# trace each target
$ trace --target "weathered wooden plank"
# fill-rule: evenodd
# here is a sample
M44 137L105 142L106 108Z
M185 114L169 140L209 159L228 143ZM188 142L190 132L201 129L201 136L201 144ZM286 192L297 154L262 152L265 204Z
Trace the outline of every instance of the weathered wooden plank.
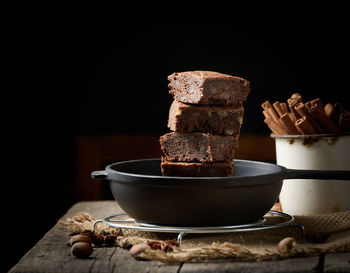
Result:
M341 273L350 272L350 253L338 253L336 254L328 254L325 256L324 267L324 272L331 273Z
M10 271L11 273L18 272L117 272L177 272L180 265L165 265L159 262L137 261L129 254L128 250L116 247L105 248L107 247L95 248L93 254L87 259L77 259L70 254L70 248L66 244L70 240L64 225L56 224ZM64 220L73 216L82 211L89 212L94 216L104 218L116 213L120 213L121 211L113 200L104 202L82 202L75 205L60 219Z
M92 201L88 201L86 202L81 202L77 203L70 208L67 212L66 214L61 217L61 220L66 220L66 219L74 216L81 212L87 212L89 213L96 218L103 219L109 216L116 214L123 213L122 209L120 207L116 201L100 201L96 202Z
M204 273L213 272L217 273L230 272L234 273L237 272L248 272L267 273L282 272L289 273L293 272L304 273L315 273L315 269L318 263L319 257L315 256L316 257L298 258L289 259L273 261L251 262L240 262L224 261L218 262L196 263L185 263L181 268L180 273L188 273L199 272Z
M115 247L105 248L107 247L95 248L90 258L86 259L78 259L70 255L70 249L66 244L69 238L65 227L57 223L11 270L10 273L19 272L179 272L242 272L246 271L250 272L315 272L319 261L319 257L297 258L276 261L254 262L217 261L213 262L191 263L168 265L159 262L147 261L138 261L130 256L128 250ZM122 212L115 201L100 201L98 202L80 202L73 206L60 220L65 220L69 217L72 217L80 212L89 212L95 217L101 219ZM344 254L334 254L326 255L324 266L325 272L350 272L350 253ZM322 271L323 267L317 269Z

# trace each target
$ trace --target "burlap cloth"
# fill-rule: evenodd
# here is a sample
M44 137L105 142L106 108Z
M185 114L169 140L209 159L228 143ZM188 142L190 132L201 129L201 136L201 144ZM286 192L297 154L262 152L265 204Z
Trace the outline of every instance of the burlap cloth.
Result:
M350 211L312 216L295 216L295 223L303 225L305 229L306 236L302 237L300 228L293 226L283 227L267 230L210 234L188 234L183 237L180 247L175 247L173 251L169 252L165 252L158 250L147 249L138 257L149 260L156 260L169 263L184 262L191 262L218 259L225 259L229 258L246 261L257 261L278 259L296 256L309 256L324 253L350 252ZM177 234L148 232L124 229L118 229L108 226L103 223L99 223L96 227L95 232L106 234L117 234L117 246L124 248L128 248L135 244L143 243L147 243L147 240L159 240L176 239ZM93 230L93 225L96 219L92 215L83 212L61 223L67 227L69 233L75 233L87 230ZM298 244L288 252L280 253L277 248L278 241L286 237L294 237ZM272 215L267 217L267 222L271 223L281 221L281 218ZM319 238L320 233L325 240L320 242L313 242L310 238Z

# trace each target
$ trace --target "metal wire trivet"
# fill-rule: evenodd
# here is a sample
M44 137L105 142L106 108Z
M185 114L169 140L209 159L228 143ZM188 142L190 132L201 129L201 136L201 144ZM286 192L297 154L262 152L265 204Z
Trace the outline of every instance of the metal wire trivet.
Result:
M117 228L138 230L140 231L159 232L174 233L178 233L177 241L180 245L183 238L186 234L195 233L218 233L241 232L256 231L261 230L272 229L287 226L295 226L300 228L302 239L304 236L304 228L302 225L293 223L295 220L293 216L279 211L270 210L268 213L282 217L284 221L277 223L266 223L266 215L261 219L256 222L247 224L238 225L218 226L196 227L186 227L168 226L144 223L133 220L135 219L130 219L127 214L118 214L110 216L104 219L96 220L94 223L93 228L94 232L98 223L103 223L111 227Z

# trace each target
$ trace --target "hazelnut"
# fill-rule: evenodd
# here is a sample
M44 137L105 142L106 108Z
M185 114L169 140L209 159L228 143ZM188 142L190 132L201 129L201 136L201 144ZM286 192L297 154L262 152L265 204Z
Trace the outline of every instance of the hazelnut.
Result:
M90 244L92 243L90 237L86 235L76 235L72 236L70 240L69 245L72 246L76 243L79 242L84 242Z
M96 246L100 246L104 244L104 242L105 236L101 234L94 234L92 237L92 243Z
M281 253L286 253L290 252L293 248L295 248L297 243L293 237L287 237L283 239L278 243L277 248L280 254Z
M106 244L108 246L114 246L116 243L117 236L115 235L107 235L105 236L104 237L104 244Z
M135 244L137 245L133 245L129 251L132 256L134 257L145 251L146 249L150 249L150 246L146 244Z
M78 258L84 258L88 257L92 254L93 250L92 245L86 242L75 242L71 249L71 254Z

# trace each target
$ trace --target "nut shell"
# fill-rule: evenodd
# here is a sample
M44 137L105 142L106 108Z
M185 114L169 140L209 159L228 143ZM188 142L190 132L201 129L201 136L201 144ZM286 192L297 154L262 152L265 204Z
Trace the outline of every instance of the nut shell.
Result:
M133 245L129 251L132 256L135 257L141 253L145 251L145 250L150 248L150 246L146 244L135 244L137 245Z
M89 257L92 253L93 252L93 248L92 248L91 244L90 244L86 242L77 242L72 246L71 250L71 254L78 258L85 258Z
M294 238L292 237L286 237L279 242L277 246L279 253L289 253L292 249L296 247L297 244Z

